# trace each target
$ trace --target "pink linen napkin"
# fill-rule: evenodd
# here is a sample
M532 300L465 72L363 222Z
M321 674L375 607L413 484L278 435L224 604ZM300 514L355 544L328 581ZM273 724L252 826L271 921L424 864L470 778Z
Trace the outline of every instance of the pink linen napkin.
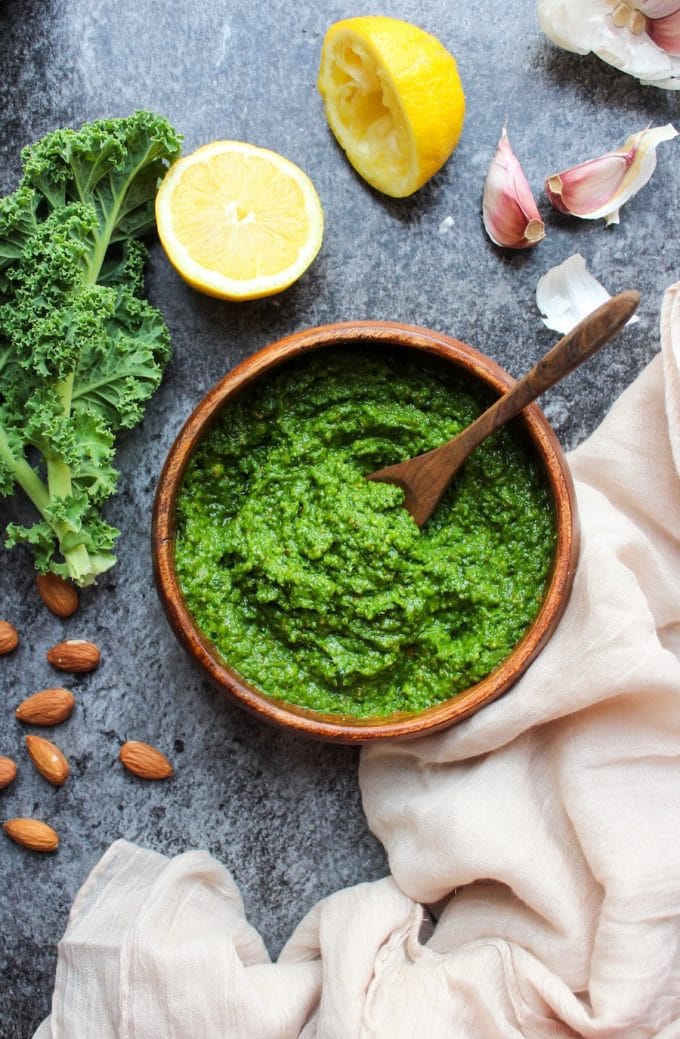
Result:
M368 823L387 848L392 877L338 892L318 904L300 923L275 964L245 917L240 897L230 874L205 852L191 851L172 860L119 840L106 853L76 898L59 952L52 1012L33 1039L289 1039L563 1037L680 1038L680 284L667 290L661 311L661 350L589 439L570 455L582 528L581 556L570 603L555 636L511 693L450 730L421 740L369 747L361 753L360 781Z

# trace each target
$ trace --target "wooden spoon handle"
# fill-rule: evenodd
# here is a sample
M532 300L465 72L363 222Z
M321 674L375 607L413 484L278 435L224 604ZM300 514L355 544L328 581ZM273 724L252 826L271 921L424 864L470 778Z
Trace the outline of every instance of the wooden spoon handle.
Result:
M634 290L627 290L608 300L583 319L538 361L536 365L491 407L482 414L465 432L469 433L471 440L479 443L488 435L513 417L523 408L594 354L626 324L636 310L640 300L640 294Z

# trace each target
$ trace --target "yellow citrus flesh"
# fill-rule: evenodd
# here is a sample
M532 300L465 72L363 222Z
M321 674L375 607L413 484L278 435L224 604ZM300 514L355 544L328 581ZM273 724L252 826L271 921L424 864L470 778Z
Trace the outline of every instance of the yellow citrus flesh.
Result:
M308 268L320 248L323 232L323 211L313 183L301 169L277 153L242 142L217 140L176 161L164 178L156 196L156 220L160 240L172 265L189 284L206 294L230 300L245 300L276 294L289 286Z
M332 25L327 32L322 47L318 86L323 97L329 126L357 172L372 186L391 197L405 197L416 191L440 169L457 145L462 129L465 110L465 99L455 59L436 38L410 23L384 16L367 16L343 20Z

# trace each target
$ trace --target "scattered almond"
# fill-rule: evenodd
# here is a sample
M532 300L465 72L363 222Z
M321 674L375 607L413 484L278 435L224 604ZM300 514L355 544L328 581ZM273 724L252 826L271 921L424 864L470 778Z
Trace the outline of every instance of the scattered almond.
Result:
M0 790L2 790L13 782L17 774L17 768L15 762L11 759L4 756L0 756Z
M19 643L19 636L15 627L9 622L4 620L0 620L0 656L5 655L13 651Z
M25 739L28 752L38 772L47 780L55 786L61 786L69 776L70 769L67 759L59 749L50 741L41 736L27 735Z
M167 757L155 748L145 743L137 741L128 741L120 748L119 759L126 769L141 778L151 780L158 780L168 778L173 775L174 769Z
M71 616L77 609L79 605L79 597L78 592L74 585L53 573L49 572L45 574L39 574L36 578L36 588L42 600L51 612L60 617L65 618Z
M88 672L96 668L100 660L100 651L94 643L84 640L70 639L58 643L47 652L47 658L50 664L61 670L77 673Z
M16 718L24 723L41 726L52 726L60 723L69 717L75 705L75 698L71 692L63 688L48 688L35 693L23 700L16 709Z
M58 834L52 827L38 819L30 818L16 818L6 821L3 825L4 832L15 842L31 850L39 852L51 852L57 849L59 842Z

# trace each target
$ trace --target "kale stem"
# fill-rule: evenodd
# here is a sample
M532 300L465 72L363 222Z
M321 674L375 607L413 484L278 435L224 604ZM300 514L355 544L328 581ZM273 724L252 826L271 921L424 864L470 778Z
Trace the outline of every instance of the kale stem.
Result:
M59 455L46 458L47 465L48 485L51 498L63 498L69 496L72 492L72 481L70 468ZM66 379L61 380L55 387L57 395L62 404L64 413L67 417L70 416L75 370L73 370Z
M93 583L96 571L93 567L90 555L88 550L84 544L80 544L74 548L63 552L64 559L68 567L69 576L80 586Z
M50 494L44 483L23 456L17 458L11 448L9 439L4 428L0 425L0 457L14 478L41 514L45 517L45 510L49 507L50 499Z
M0 425L0 458L18 484L26 494L43 518L52 528L61 545L62 540L70 531L68 525L63 521L53 522L48 515L51 498L50 492L33 468L23 456L19 457L13 452L6 431ZM86 583L93 573L93 569L88 550L85 545L81 544L63 553L70 576L80 583ZM69 490L65 493L70 493L71 481L70 472L63 462L56 461L48 464L48 471L53 465L53 479L57 478L56 465L61 467L60 479L67 479ZM64 468L69 473L67 478L64 473Z
M71 468L59 457L47 458L47 471L49 492L52 499L63 498L69 496L72 492L72 487Z
M63 520L52 525L59 540L65 562L68 568L69 576L79 584L87 583L93 579L93 568L88 549L81 543L66 551L63 547L62 540L65 535L72 532L68 524ZM71 467L59 456L46 457L49 496L53 500L66 498L72 494L73 488ZM56 389L58 396L62 403L65 415L70 416L75 373L75 369L68 377L57 384Z

